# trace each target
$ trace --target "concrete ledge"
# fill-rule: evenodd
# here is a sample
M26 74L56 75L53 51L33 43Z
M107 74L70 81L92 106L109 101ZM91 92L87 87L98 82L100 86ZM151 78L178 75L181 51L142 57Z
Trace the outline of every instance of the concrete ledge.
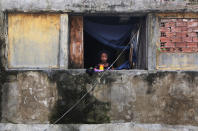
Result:
M0 126L0 130L3 131L197 131L198 129L198 127L192 126L173 126L169 125L151 124L142 124L128 123L124 123L106 124L68 124L58 125L40 124L13 124L7 123L9 124L1 123Z
M163 0L93 0L61 0L56 1L52 0L30 0L26 1L22 0L1 0L0 2L0 6L1 6L0 10L18 11L29 12L27 11L36 12L43 11L58 12L56 11L69 12L87 13L108 12L114 13L118 12L122 13L126 12L130 13L139 12L149 12L158 11L165 12L163 11L178 12L184 12L182 11L191 12L197 12L198 10L197 5L198 3L193 1L179 0L171 0L167 1Z
M154 71L134 70L110 71L106 72L102 79L100 79L101 75L100 73L89 75L83 70L69 70L67 71L16 71L6 72L2 74L2 95L1 106L2 118L1 122L24 124L45 124L52 123L58 119L64 112L77 102L82 95L87 93L91 87L97 83L94 90L90 92L86 99L86 102L81 102L76 109L70 112L69 116L64 117L59 123L63 124L78 123L91 123L95 124L108 123L134 122L141 123L152 123L176 125L191 125L198 126L198 71Z

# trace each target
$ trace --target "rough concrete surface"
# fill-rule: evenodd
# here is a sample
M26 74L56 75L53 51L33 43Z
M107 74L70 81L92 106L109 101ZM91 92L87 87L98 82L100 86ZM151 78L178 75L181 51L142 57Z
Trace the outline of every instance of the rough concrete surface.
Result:
M3 84L2 93L3 91L2 102L2 122L21 123L49 123L48 119L50 112L54 105L54 104L58 98L56 87L56 84L50 82L46 74L38 73L34 72L24 73L20 73L16 76L14 75L10 75L8 79L8 81Z
M89 12L93 13L98 12L121 12L119 13L126 12L130 13L133 12L142 12L163 11L173 11L171 12L180 11L188 11L197 12L198 10L197 6L198 2L195 0L93 0L55 0L57 1L51 0L1 0L0 5L2 6L1 10L6 11L4 10L25 11L55 11L74 12L78 12L80 13L85 12Z
M144 124L128 123L124 123L106 124L88 124L90 125L86 124L77 125L73 124L69 125L58 125L40 124L7 124L1 123L0 126L0 130L3 131L197 131L198 129L198 127L192 126L172 126L168 125L152 124Z
M6 74L7 79L3 86L2 105L2 122L23 123L52 123L56 120L67 110L79 100L96 81L98 83L93 92L89 93L85 99L73 110L57 123L67 124L70 123L92 123L127 122L150 123L178 125L198 125L198 72L168 72L134 71L108 71L101 80L99 79L101 75L97 73L90 76L83 71L73 71L53 71L49 72L29 71L11 73Z

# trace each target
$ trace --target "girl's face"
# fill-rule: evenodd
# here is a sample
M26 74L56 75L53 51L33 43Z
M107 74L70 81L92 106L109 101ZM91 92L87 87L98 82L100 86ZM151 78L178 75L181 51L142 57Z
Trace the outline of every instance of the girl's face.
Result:
M106 53L102 53L101 56L100 60L101 58L101 62L105 63L103 62L107 62L108 58L108 55Z

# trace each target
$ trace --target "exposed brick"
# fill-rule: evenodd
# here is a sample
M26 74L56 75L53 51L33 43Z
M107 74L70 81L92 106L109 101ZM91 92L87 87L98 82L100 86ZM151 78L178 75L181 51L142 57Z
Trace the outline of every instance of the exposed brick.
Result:
M187 47L193 47L197 48L197 43L187 43Z
M176 18L172 19L164 18L166 19L161 19L161 26L160 31L161 35L160 40L160 47L162 52L177 53L183 52L185 53L198 52L198 19L174 19Z
M198 37L193 37L193 42L198 42Z
M166 27L160 27L160 32L170 32L170 28Z
M182 52L188 53L197 52L197 48L189 47L187 48L182 48Z
M197 37L197 34L194 32L192 32L187 34L189 35L187 36L192 37Z
M192 21L188 22L188 26L186 27L197 27L198 26L198 22L190 22Z
M171 32L181 32L181 28L177 27L171 27Z
M165 27L175 27L176 26L176 22L167 22L166 24L165 22Z
M176 33L176 37L188 37L188 32L184 31L182 32L178 32Z
M170 42L166 42L168 43L165 43L165 47L175 47L175 43Z
M166 37L160 37L160 41L163 42L170 42L170 38Z
M179 26L177 27L182 26L187 26L187 22L185 22L182 20L183 21L178 21L176 22L176 26Z
M188 28L187 31L189 32L193 32L193 28Z
M173 42L182 42L182 38L180 37L172 37L171 40Z
M177 47L175 50L175 52L183 52L183 49L186 47Z
M174 32L166 32L166 37L170 37L168 38L172 37L175 37L176 35L176 33Z
M183 22L183 19L173 19L177 21L175 22Z
M175 47L186 47L186 43L175 43Z
M181 31L188 31L188 28L186 27L181 27Z
M175 52L176 50L176 48L170 48L170 52Z
M193 32L198 32L198 27L194 27L196 28L192 28Z
M192 37L182 37L182 41L185 42L192 42L193 41Z

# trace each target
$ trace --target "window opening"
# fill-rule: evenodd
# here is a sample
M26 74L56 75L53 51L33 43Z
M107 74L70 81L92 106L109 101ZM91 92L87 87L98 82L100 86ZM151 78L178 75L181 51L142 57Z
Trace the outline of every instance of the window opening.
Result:
M122 17L117 17L97 16L86 16L88 17L84 17L84 67L87 68L93 67L97 66L100 61L100 55L99 55L101 51L107 51L109 55L109 63L113 62L117 57L124 47L131 41L131 37L134 36L134 37L131 43L132 43L133 50L131 52L131 46L127 47L127 49L114 65L114 69L146 69L146 34L145 28L146 26L145 18L143 17L129 17L123 19ZM131 61L131 57L132 59L132 64ZM139 29L139 34L138 32Z

